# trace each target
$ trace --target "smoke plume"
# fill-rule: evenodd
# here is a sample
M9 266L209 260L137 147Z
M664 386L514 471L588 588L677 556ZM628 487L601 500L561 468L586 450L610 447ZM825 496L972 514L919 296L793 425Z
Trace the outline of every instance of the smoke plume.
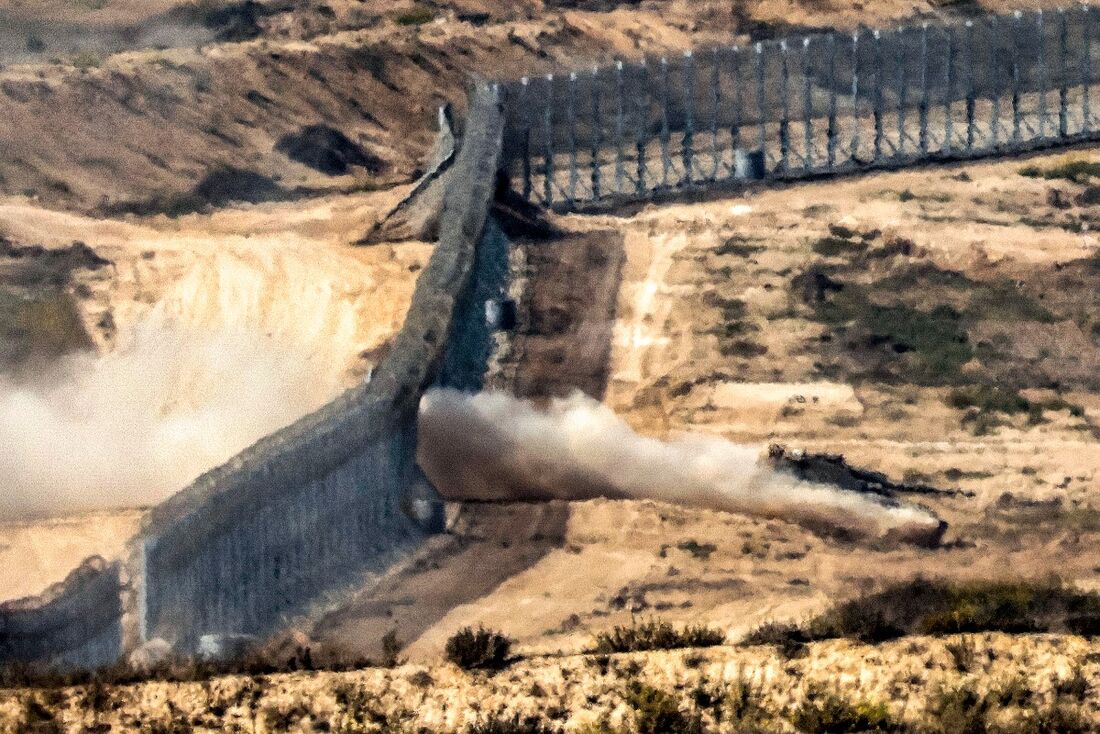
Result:
M941 522L929 511L838 488L804 482L760 463L760 450L709 436L687 435L667 442L638 435L607 407L580 394L551 402L543 412L532 404L501 393L466 394L451 390L432 390L423 397L420 405L418 459L426 475L447 500L512 500L585 499L599 496L644 498L768 518L782 518L817 530L842 531L847 535L869 539L892 537L922 543L939 536Z
M192 328L150 318L138 324L126 343L103 355L90 352L68 356L32 380L0 379L0 520L115 507L149 505L179 490L203 471L224 461L259 438L318 406L338 390L339 371L319 364L303 349L276 341L254 330Z

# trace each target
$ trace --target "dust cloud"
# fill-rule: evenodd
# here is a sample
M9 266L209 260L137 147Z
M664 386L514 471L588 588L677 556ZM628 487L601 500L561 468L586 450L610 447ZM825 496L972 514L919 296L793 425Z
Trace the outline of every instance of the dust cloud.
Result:
M432 390L423 397L420 405L418 459L423 471L447 500L533 500L605 497L651 499L766 518L782 518L816 530L841 531L848 536L868 539L893 538L920 543L938 537L941 522L929 511L846 490L804 482L762 464L759 449L708 436L686 435L667 442L638 435L607 407L580 394L551 402L545 410L502 393L466 394L451 390Z
M16 382L0 375L0 521L110 508L150 505L183 488L191 479L227 459L256 440L319 406L339 390L340 374L298 345L270 337L260 331L225 327L201 329L154 316L138 322L126 342L105 353L86 352L68 356L34 377Z

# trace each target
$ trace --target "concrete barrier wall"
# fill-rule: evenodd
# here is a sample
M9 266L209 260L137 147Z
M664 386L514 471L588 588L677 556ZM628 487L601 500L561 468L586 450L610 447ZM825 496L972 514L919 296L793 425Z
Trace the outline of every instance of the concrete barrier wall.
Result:
M53 586L41 595L6 603L0 606L0 660L30 662L38 661L61 666L96 666L108 664L117 659L121 640L120 568L118 563L108 563L98 556L88 559L62 582Z
M484 284L476 271L477 254L495 187L501 146L502 122L496 89L479 84L471 92L465 136L454 162L453 184L446 191L437 247L419 279L408 313L391 351L367 383L349 390L316 412L263 439L149 512L122 573L118 566L69 581L55 600L33 599L0 608L0 662L27 658L83 667L98 667L153 638L162 638L184 653L194 652L203 634L265 634L367 573L380 572L437 528L438 506L415 465L415 421L420 395L433 383L462 386L478 383L489 349L484 300L499 289L503 270L494 268ZM485 238L496 251L507 244L494 226Z

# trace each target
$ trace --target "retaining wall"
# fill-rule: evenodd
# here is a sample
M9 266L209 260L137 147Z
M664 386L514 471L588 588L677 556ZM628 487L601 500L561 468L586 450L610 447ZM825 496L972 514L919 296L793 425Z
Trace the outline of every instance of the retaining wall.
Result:
M316 412L263 439L149 512L125 566L83 567L49 598L28 599L0 607L0 661L37 660L79 667L97 667L154 638L166 639L180 652L195 652L201 637L208 634L266 634L332 593L372 572L380 572L439 527L440 505L415 465L415 422L420 395L435 382L462 387L479 382L490 335L478 298L501 289L496 271L484 283L476 274L475 261L497 180L503 123L496 90L480 84L471 91L466 133L454 162L453 184L446 192L437 246L418 281L407 316L390 352L366 383L348 391ZM490 227L487 240L494 249L504 246L498 229Z

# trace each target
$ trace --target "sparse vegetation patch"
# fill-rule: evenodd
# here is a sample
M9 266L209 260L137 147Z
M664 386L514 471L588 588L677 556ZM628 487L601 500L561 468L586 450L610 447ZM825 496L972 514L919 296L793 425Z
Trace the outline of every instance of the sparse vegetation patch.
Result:
M705 647L723 644L725 637L723 631L701 625L689 625L681 630L662 620L653 620L642 622L635 622L628 626L616 626L611 631L598 633L595 640L594 652L605 654L696 647Z
M764 625L748 635L742 644L802 644L816 640L844 637L875 643L911 634L953 634L992 631L1016 633L1058 631L1091 634L1100 629L1100 593L1079 591L1056 582L997 581L950 582L919 577L911 581L892 585L881 591L841 603L803 625Z

